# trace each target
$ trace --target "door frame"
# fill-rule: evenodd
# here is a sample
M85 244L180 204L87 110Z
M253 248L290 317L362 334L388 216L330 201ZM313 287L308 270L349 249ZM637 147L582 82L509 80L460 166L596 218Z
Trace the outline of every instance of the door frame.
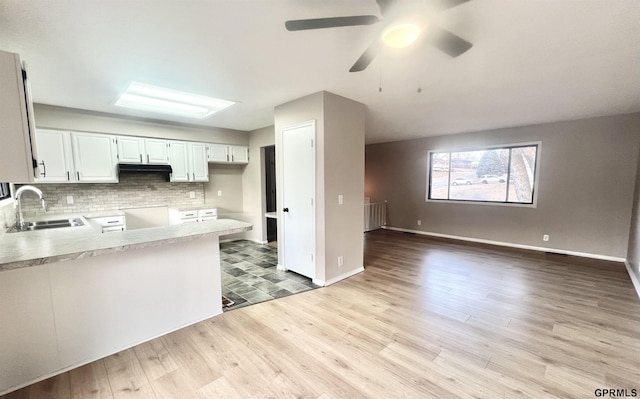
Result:
M312 261L314 272L314 276L311 280L316 280L318 270L317 265L316 246L317 204L317 194L316 177L317 165L316 161L317 145L317 124L315 119L304 122L284 127L278 132L279 136L279 141L282 146L282 155L279 162L280 166L276 165L276 174L281 171L281 187L279 196L282 200L277 205L277 210L278 218L281 222L278 227L278 233L283 239L278 241L278 252L282 254L282 264L277 264L277 269L286 271L285 256L286 246L284 240L285 231L283 206L286 189L284 182L285 169L284 166L284 132L305 127L311 127L313 131L312 134L313 145L312 156L312 163L313 167L312 174L313 215L312 222L312 238L313 242L312 251ZM276 147L276 153L279 148ZM277 152L276 159L278 159Z

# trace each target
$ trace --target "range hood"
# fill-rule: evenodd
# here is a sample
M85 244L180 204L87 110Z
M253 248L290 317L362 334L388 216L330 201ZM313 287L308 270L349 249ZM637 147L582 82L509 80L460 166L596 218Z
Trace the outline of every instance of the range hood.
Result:
M170 181L170 175L172 172L172 167L169 165L138 164L131 164L120 163L118 166L118 175L124 174L143 173L153 173L165 175L166 181Z

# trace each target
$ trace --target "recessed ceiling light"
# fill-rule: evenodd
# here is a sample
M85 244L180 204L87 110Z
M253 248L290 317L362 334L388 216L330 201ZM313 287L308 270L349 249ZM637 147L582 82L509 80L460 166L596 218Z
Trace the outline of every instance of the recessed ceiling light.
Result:
M125 107L155 112L198 118L204 118L223 109L235 104L235 102L213 98L145 84L137 82L132 82L124 93L120 97L114 105Z
M420 28L414 24L396 24L386 29L382 35L382 41L387 45L393 48L405 48L412 44L418 37L420 33Z

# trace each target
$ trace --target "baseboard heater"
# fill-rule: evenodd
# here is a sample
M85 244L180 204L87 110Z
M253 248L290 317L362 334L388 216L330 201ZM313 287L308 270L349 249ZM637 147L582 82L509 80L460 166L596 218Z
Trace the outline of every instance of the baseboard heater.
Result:
M141 164L131 164L120 163L118 166L118 175L125 174L135 174L146 173L161 174L165 177L166 181L170 181L170 176L172 172L172 168L171 165L163 165Z

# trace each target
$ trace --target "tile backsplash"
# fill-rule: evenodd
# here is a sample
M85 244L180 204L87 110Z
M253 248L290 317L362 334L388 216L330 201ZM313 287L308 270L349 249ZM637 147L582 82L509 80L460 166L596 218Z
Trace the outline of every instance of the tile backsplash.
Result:
M174 183L166 182L163 176L152 174L133 174L120 176L120 182L108 184L79 183L73 184L33 184L41 189L49 207L49 214L57 214L66 213L70 214L158 206L182 206L199 205L204 203L204 188L203 183ZM22 198L22 206L23 212L26 217L40 216L45 214L37 197L34 193L26 192ZM67 204L67 196L73 196L73 204ZM195 192L195 198L190 198L190 192Z

